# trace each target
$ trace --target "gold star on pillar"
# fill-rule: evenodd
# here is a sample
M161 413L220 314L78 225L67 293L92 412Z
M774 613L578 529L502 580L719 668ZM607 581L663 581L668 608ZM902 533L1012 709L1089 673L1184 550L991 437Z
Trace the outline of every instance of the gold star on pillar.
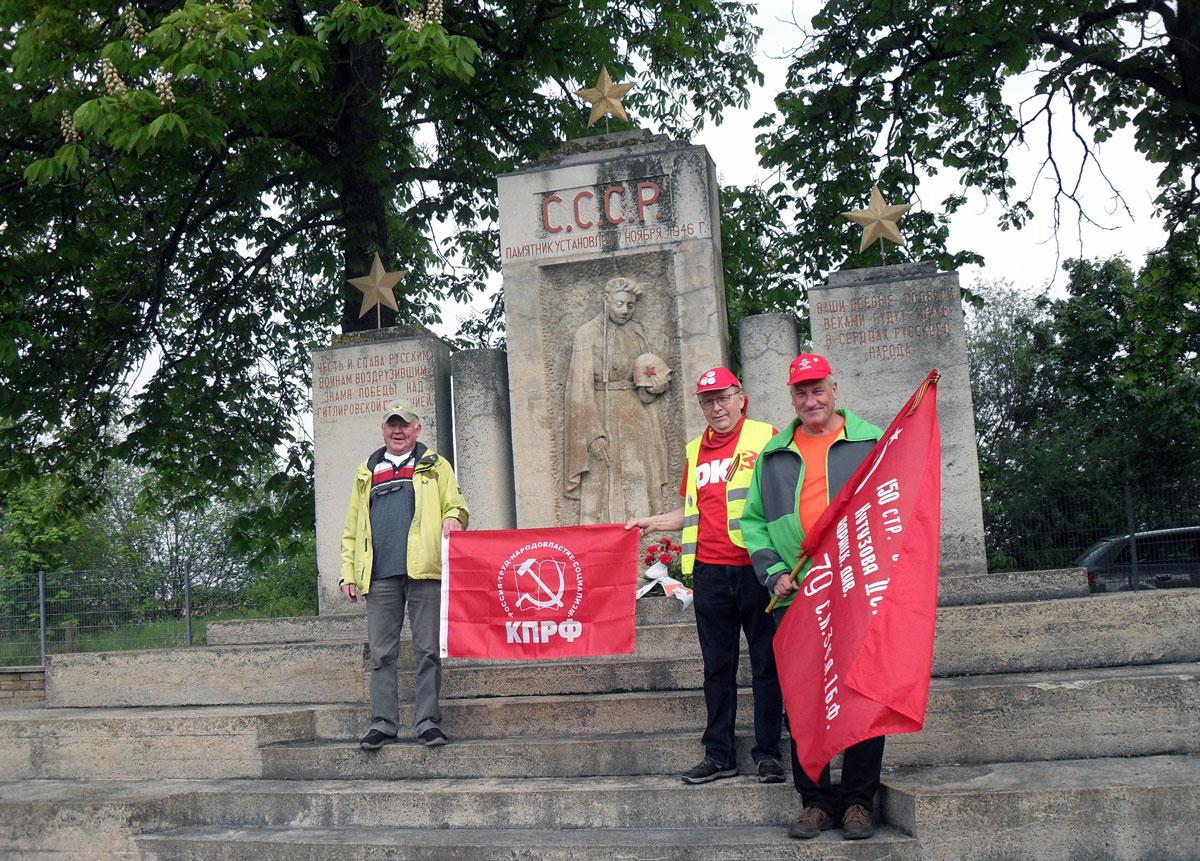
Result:
M595 87L580 90L575 93L592 105L588 126L592 126L600 119L610 114L626 122L628 118L620 100L634 85L633 81L614 84L606 68L603 65Z
M386 272L377 252L376 251L369 275L349 279L350 283L364 294L360 313L360 317L366 314L371 308L383 305L398 312L398 307L393 292L394 285L407 273L403 271Z
M897 245L906 245L905 241L898 229L896 221L911 207L911 204L895 205L888 205L876 185L872 189L869 206L865 210L843 212L842 216L865 228L860 245L860 254L877 241L885 238Z

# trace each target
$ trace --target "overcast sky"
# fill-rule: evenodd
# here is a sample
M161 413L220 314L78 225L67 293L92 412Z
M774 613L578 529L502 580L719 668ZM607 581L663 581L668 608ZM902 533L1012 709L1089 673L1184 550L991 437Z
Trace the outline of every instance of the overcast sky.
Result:
M1139 265L1147 252L1161 246L1166 237L1161 225L1152 215L1156 171L1133 149L1131 132L1108 141L1100 150L1105 170L1132 210L1134 219L1113 204L1111 193L1096 172L1088 172L1082 197L1090 215L1109 230L1085 225L1081 232L1070 204L1064 204L1057 250L1053 231L1049 177L1039 180L1033 203L1035 219L1020 231L1001 232L996 225L1001 209L994 203L988 207L977 193L952 219L950 244L953 251L967 246L985 255L986 265L964 271L964 286L977 277L1010 279L1017 287L1040 291L1052 283L1061 288L1064 278L1060 264L1065 258L1122 255ZM774 110L774 98L784 86L788 54L802 38L792 19L807 23L822 4L808 0L768 0L758 3L757 23L763 30L757 59L766 79L746 110L728 111L719 127L704 130L695 140L709 148L723 184L743 185L766 179L754 153L755 121ZM1024 193L1034 181L1043 153L1033 149L1014 155L1012 161L1018 182L1017 191ZM921 186L916 207L935 207L954 187L945 176ZM1060 155L1064 175L1071 176L1078 167L1078 149L1070 147L1070 130L1066 127L1055 137L1065 145ZM1016 80L1010 89L1015 102L1032 86L1032 74ZM846 201L846 210L864 207L870 189L864 189L861 201ZM892 199L887 188L881 189L890 203L906 202Z
M1049 289L1061 296L1065 282L1062 262L1073 257L1104 257L1120 254L1139 266L1148 252L1161 246L1166 234L1152 215L1156 171L1132 148L1132 133L1116 136L1099 149L1104 167L1133 213L1132 218L1112 200L1113 195L1093 169L1087 176L1080 196L1090 216L1108 230L1086 224L1080 228L1071 204L1063 204L1061 229L1057 233L1052 229L1051 184L1047 176L1037 180L1035 197L1030 203L1036 217L1020 231L1002 231L997 227L1001 208L973 192L951 222L950 250L967 247L982 254L987 262L981 267L969 267L961 274L964 287L980 279L1004 279L1030 293ZM757 60L766 81L754 91L747 109L726 111L720 125L704 129L693 141L706 146L715 162L721 184L745 185L772 179L759 167L755 151L756 121L774 109L774 99L784 86L788 55L802 39L793 19L807 24L821 4L812 0L766 0L758 4L756 23L763 29ZM1044 154L1033 148L1014 152L1010 160L1022 195L1033 185ZM956 186L950 175L943 175L922 184L914 207L936 207ZM441 334L454 334L461 322L488 305L488 297L477 297L470 305L448 309L444 323L433 328ZM1064 176L1078 170L1078 149L1067 146L1057 153ZM1034 75L1015 79L1010 89L1014 104L1032 89ZM865 207L870 188L863 188L861 199L846 201L846 210ZM1055 141L1071 142L1070 128L1063 126ZM890 203L907 202L895 198L890 188L881 190Z

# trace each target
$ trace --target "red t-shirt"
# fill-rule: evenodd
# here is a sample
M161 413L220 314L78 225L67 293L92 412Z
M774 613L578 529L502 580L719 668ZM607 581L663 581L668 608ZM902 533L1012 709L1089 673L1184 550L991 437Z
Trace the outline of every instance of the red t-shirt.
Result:
M707 426L702 434L697 460L697 477L696 481L699 522L696 559L709 564L744 566L751 564L747 550L733 544L728 535L728 526L725 475L736 452L737 439L742 429L743 417L733 429L720 435ZM689 468L686 464L679 492L681 497L686 498Z

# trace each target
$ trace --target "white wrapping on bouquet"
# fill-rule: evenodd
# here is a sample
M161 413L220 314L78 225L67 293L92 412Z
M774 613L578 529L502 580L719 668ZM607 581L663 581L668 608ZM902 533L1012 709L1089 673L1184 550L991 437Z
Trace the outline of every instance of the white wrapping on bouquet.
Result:
M636 597L639 599L649 593L656 586L661 585L665 595L675 597L686 608L691 605L693 598L693 590L685 586L678 580L668 575L668 567L660 562L656 562L644 571L643 575L649 582L644 585L637 590Z

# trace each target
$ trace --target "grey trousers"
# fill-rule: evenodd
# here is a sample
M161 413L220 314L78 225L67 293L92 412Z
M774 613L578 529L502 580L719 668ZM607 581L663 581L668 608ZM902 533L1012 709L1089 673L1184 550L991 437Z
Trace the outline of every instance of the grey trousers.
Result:
M438 580L415 580L402 576L372 581L369 592L365 595L368 641L371 665L369 688L371 715L370 727L390 735L398 735L399 718L396 664L400 648L400 636L406 603L408 607L416 672L414 690L414 722L417 735L441 723L439 700L441 677L439 641L441 584Z

